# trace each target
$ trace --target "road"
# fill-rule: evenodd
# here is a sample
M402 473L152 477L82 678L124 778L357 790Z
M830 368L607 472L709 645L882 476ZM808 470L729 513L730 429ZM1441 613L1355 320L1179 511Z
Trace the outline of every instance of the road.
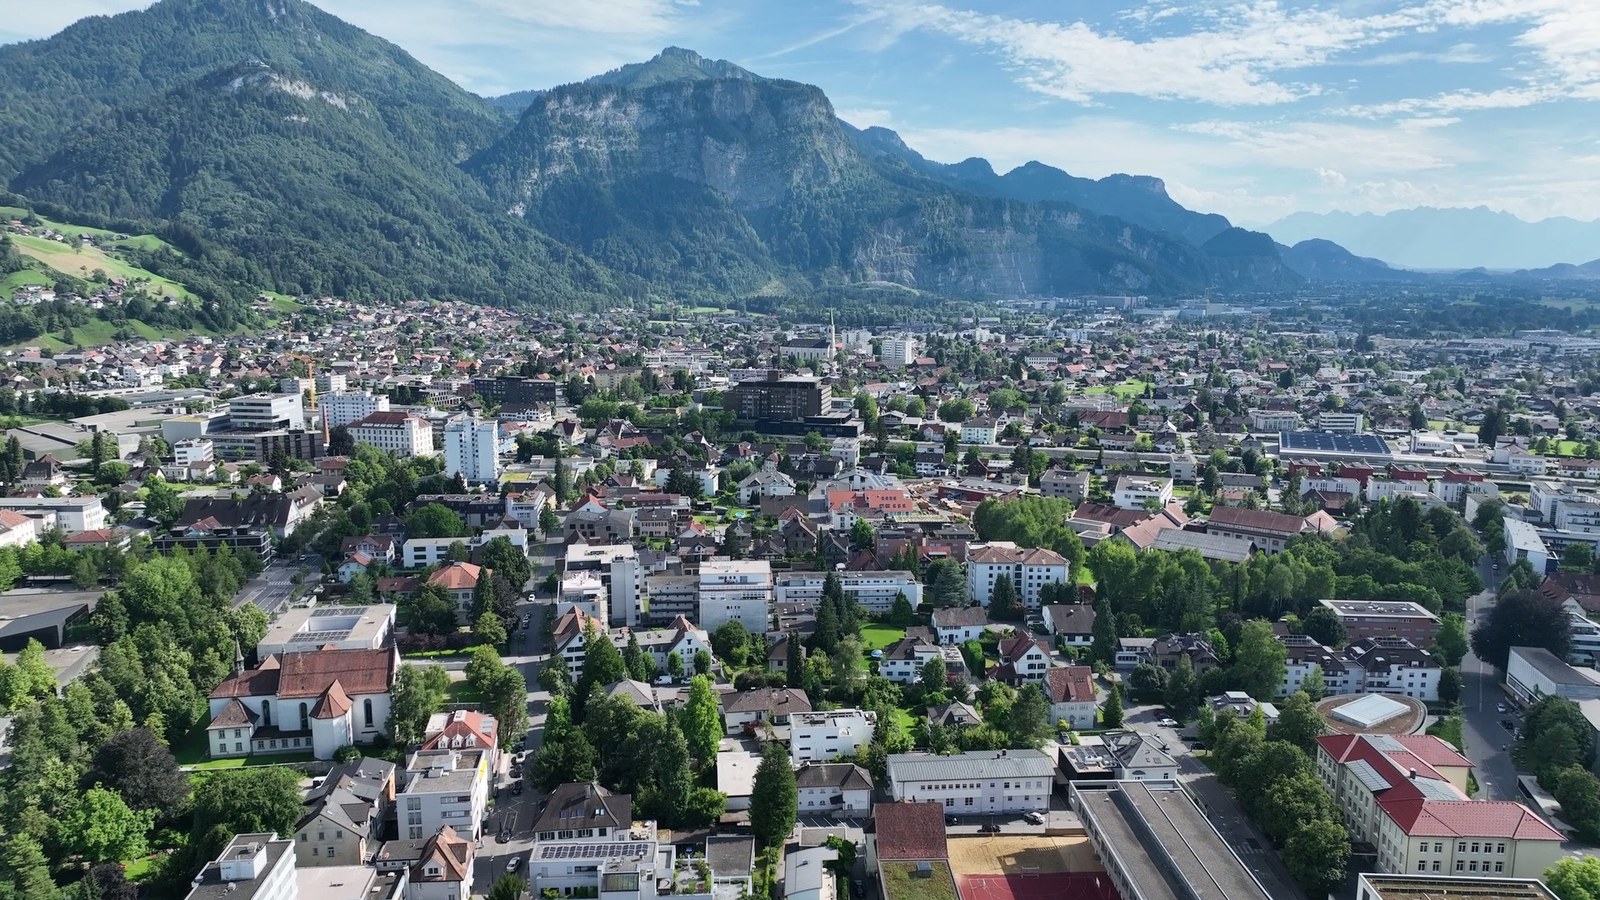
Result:
M314 553L307 555L304 561L275 559L258 575L246 584L235 597L232 605L239 607L248 603L257 606L270 617L290 600L296 587L294 579L297 574L304 573L307 580L315 581L320 575L323 562L320 556Z
M1156 722L1166 714L1159 706L1134 706L1127 709L1124 722L1127 727L1154 736L1165 745L1177 764L1180 781L1200 807L1219 834L1263 886L1268 895L1279 900L1305 900L1305 895L1289 874L1268 840L1252 824L1227 788L1222 785L1213 772L1195 757L1176 729L1158 726Z
M1500 725L1502 719L1511 719L1520 725L1520 716L1514 713L1504 714L1498 713L1495 705L1507 699L1492 666L1476 657L1470 647L1460 666L1463 681L1462 706L1464 714L1463 737L1467 746L1465 754L1473 764L1479 789L1476 797L1480 799L1514 800L1518 798L1517 772L1509 751L1513 741L1511 734ZM1501 574L1492 568L1492 561L1487 557L1479 563L1478 571L1487 588L1467 599L1467 626L1469 632L1493 605Z

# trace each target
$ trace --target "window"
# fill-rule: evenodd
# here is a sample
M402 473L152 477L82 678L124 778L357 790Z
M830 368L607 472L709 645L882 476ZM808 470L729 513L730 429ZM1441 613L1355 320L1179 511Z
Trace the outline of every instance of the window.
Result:
M1465 866L1464 861L1460 860L1456 860L1455 865L1455 869L1457 872L1464 871Z
M1501 843L1497 843L1495 852L1498 854L1504 854L1506 845L1502 841Z
M1432 872L1439 872L1441 869L1441 862L1438 860L1434 860L1432 863Z
M373 701L369 698L363 701L364 727L369 729L373 727L374 718L373 715Z
M955 804L954 798L945 798L945 808L953 808Z
M1417 872L1426 872L1426 863L1419 861L1417 865Z
M1494 871L1497 873L1503 873L1504 869L1504 862L1496 862L1494 865Z
M1459 841L1458 843L1457 852L1466 852L1467 847L1467 843L1464 841Z
M1478 869L1478 862L1475 860L1469 862L1468 867L1468 871L1472 872L1476 872Z
M299 840L302 842L306 842L308 839L308 835L305 833L301 833L299 836Z
M1480 853L1480 846L1479 842L1474 841L1471 845L1471 852L1475 854Z

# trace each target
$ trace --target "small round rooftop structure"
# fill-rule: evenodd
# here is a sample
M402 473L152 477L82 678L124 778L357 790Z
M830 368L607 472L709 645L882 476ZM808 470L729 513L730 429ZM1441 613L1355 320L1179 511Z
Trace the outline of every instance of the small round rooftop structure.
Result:
M1421 700L1402 696L1363 693L1340 695L1324 699L1316 705L1327 730L1333 733L1354 734L1378 734L1401 735L1414 733L1421 729L1427 718L1427 707Z

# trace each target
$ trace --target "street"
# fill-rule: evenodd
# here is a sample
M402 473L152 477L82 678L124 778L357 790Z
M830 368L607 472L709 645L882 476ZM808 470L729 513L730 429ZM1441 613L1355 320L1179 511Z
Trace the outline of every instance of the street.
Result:
M305 573L305 580L314 583L320 577L323 561L319 555L311 553L302 561L294 559L275 559L258 575L247 583L234 598L234 606L238 607L250 603L258 607L270 617L292 598L296 584L294 580L297 573Z
M1463 737L1466 744L1465 754L1473 764L1479 789L1476 798L1481 799L1518 800L1517 774L1509 749L1514 743L1512 735L1499 724L1502 719L1511 719L1520 724L1520 716L1515 713L1501 714L1496 711L1496 704L1507 699L1492 666L1476 657L1470 647L1460 666L1463 683L1461 703L1464 716ZM1466 615L1468 634L1492 606L1501 575L1495 570L1487 557L1479 562L1478 571L1486 586L1485 590L1468 598Z

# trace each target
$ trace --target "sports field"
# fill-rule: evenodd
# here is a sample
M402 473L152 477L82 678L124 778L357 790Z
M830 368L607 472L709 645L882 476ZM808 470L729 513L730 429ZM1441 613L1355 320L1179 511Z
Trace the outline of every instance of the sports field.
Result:
M1033 875L958 876L957 880L962 900L1122 900L1109 878L1105 873L1094 874L1053 873Z
M988 835L980 837L950 838L947 843L951 863L963 900L1121 900L1102 866L1095 860L1092 846L1086 836L1016 835Z

